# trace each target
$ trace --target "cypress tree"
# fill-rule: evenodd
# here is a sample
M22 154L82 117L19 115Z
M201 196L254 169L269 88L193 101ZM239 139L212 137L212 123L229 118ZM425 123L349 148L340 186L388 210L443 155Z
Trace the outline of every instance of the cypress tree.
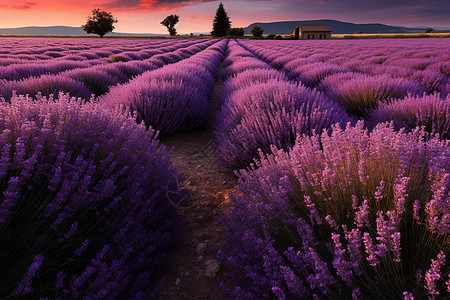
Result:
M231 23L222 3L220 3L215 16L213 23L213 30L211 34L216 37L226 36L227 32L227 30L231 28Z

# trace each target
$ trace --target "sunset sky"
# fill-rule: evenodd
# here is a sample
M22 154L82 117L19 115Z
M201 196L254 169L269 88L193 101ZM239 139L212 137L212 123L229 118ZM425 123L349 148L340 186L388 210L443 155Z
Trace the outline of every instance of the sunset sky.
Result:
M52 26L56 25L79 26L84 23L91 10L97 7L110 12L120 20L116 25L116 32L131 33L167 33L166 29L159 24L168 14L179 14L180 22L177 26L178 33L201 32L207 32L211 31L213 17L220 1L202 0L91 0L87 1L65 0L0 0L0 28L32 26ZM255 22L266 22L323 19L332 19L357 23L383 23L388 25L450 27L450 0L444 0L296 0L283 1L279 0L246 0L242 1L230 0L222 1L232 23L232 27L244 27Z

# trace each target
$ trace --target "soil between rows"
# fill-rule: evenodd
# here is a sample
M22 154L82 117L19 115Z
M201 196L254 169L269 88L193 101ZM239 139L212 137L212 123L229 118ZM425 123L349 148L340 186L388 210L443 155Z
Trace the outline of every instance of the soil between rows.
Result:
M222 234L225 229L217 220L220 215L230 209L231 205L228 194L237 184L237 176L219 164L219 156L216 150L213 125L215 113L218 109L217 101L223 82L219 79L216 84L211 100L213 109L209 123L196 129L174 134L160 139L170 152L172 161L185 179L180 186L188 189L188 203L179 209L183 219L181 246L169 255L170 270L164 275L164 284L159 295L159 299L227 299L226 291L218 286L222 281L227 286L226 269L216 257L217 250L221 248L223 244Z

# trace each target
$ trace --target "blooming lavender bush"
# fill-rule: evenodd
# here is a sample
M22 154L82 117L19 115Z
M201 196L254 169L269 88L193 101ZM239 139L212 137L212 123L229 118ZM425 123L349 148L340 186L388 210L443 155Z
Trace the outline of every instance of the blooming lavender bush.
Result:
M162 270L166 253L175 243L180 216L171 202L183 201L183 192L178 191L177 172L165 150L155 139L154 131L136 123L135 119L111 112L94 103L85 103L60 94L59 99L31 98L14 96L9 103L2 103L0 110L0 170L2 199L0 203L0 278L0 298L94 298L98 299L125 298L147 298Z
M151 126L163 134L168 134L179 130L192 129L204 123L209 117L210 108L208 97L214 89L215 77L207 70L213 66L192 66L200 61L204 63L204 59L208 59L211 65L219 65L222 57L222 52L217 51L205 50L189 58L163 68L145 73L135 78L126 84L113 87L100 101L110 108L118 108L124 110L128 107L136 112L137 122L144 121L147 126ZM227 45L227 41L220 41L215 46L223 48Z
M289 73L289 77L294 79L309 87L314 87L319 84L320 81L327 76L334 74L341 73L349 72L349 70L343 67L328 63L318 62L316 63L308 64L304 65L300 65L292 69Z
M202 89L198 89L191 86L173 81L152 80L145 73L144 76L131 81L125 85L120 85L111 89L109 93L102 97L100 101L110 108L126 111L127 107L136 113L137 120L140 124L143 120L147 126L151 126L160 132L161 135L169 134L178 130L189 129L197 127L206 121L208 117L210 108L207 97Z
M234 74L243 72L247 70L249 70L258 69L262 71L266 70L270 70L271 68L268 64L256 58L247 58L244 60L239 60L230 65L223 70L222 75L224 79L229 77L233 75Z
M351 120L344 109L334 103L322 94L298 84L276 80L272 80L265 83L254 84L245 89L235 91L228 97L217 116L216 133L218 148L224 162L232 169L237 169L248 166L259 154L269 152L272 144L280 149L287 149L294 144L297 135L319 133L337 123L345 124Z
M61 92L68 92L72 96L79 97L87 100L91 98L91 91L82 83L62 75L43 75L39 77L32 77L17 81L0 81L0 98L3 98L8 101L12 96L14 91L18 94L27 94L33 97L38 94L46 96L52 95L57 95Z
M393 78L387 75L371 76L355 73L338 73L327 77L321 81L318 89L325 92L333 99L345 107L348 113L359 116L365 116L368 110L375 108L381 101L385 101L390 98L402 98L410 94L423 94L424 90L416 82L407 80L400 78Z
M424 143L423 132L416 130L411 133L398 132L386 123L380 124L369 134L360 121L355 127L349 126L343 131L337 124L331 134L325 133L321 136L299 137L290 152L276 151L262 160L254 170L241 171L238 189L239 193L231 194L235 208L221 220L228 228L226 235L226 249L220 254L233 272L232 277L236 286L234 293L237 298L246 299L277 298L282 299L304 298L329 299L409 299L439 298L446 299L450 296L449 281L450 197L450 148L448 142L434 138Z
M220 99L222 100L219 102L224 102L224 99L229 96L234 92L238 90L244 89L252 85L257 84L263 83L275 80L288 82L289 80L285 74L276 70L250 69L243 72L235 74L227 79L223 84Z
M427 94L431 94L436 92L443 93L445 92L444 87L448 79L449 78L438 72L429 70L422 71L418 71L410 68L388 65L384 65L386 66L379 67L375 70L372 71L373 75L378 74L380 75L385 74L389 74L389 76L396 78L401 78L409 80L418 82L424 89Z
M383 103L379 104L378 108L370 112L367 118L374 123L392 121L397 130L404 128L407 130L411 130L419 126L423 126L426 131L433 134L439 134L440 138L445 139L450 139L450 95L442 99L438 93L433 95L413 96L408 96L403 99L394 100L389 103Z
M91 93L97 96L104 94L109 90L110 86L114 86L120 83L120 79L109 74L105 71L103 71L95 67L90 68L70 70L61 74L82 83L90 89Z
M102 65L95 68L99 70L105 72L113 77L117 78L121 83L127 82L129 80L128 76L113 64L110 64L106 65Z

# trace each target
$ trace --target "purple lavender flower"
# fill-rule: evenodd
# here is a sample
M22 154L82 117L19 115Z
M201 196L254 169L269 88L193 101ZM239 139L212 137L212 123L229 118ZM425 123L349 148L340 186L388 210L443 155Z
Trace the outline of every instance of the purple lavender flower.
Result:
M263 156L253 167L238 171L239 179L238 193L230 195L235 207L221 220L229 229L225 235L226 246L220 255L233 271L232 277L240 292L235 295L257 298L275 297L282 294L288 297L312 297L321 295L327 298L375 297L379 298L404 297L401 291L412 290L419 294L427 294L427 289L447 293L445 284L437 283L436 274L446 278L447 274L437 270L437 264L434 259L424 284L423 279L416 280L415 275L421 265L429 264L433 250L446 255L442 237L447 238L448 221L444 207L448 207L444 195L447 191L450 164L441 163L450 159L447 142L435 138L425 141L423 131L418 130L408 133L396 131L393 126L385 123L379 124L369 133L359 121L355 126L349 125L344 129L337 125L333 126L331 133L325 132L320 135L298 137L294 146L286 151L271 147L272 152ZM429 207L421 212L425 217L418 222L412 215L416 198ZM360 161L368 177L363 181L359 180L359 170ZM273 264L279 265L278 270Z
M130 297L141 292L145 293L155 284L164 268L165 257L168 250L174 246L177 235L180 217L172 203L182 203L185 192L178 189L178 174L164 148L155 139L155 132L136 122L134 118L106 110L97 103L89 103L61 94L58 99L41 97L37 99L21 96L14 96L9 103L2 102L0 112L0 133L1 173L3 177L0 229L2 242L0 248L0 255L4 261L1 272L0 297L13 294L48 298L65 297L93 297L100 294L107 298ZM23 263L32 260L32 264L27 270Z
M304 134L309 135L327 130L335 123L344 124L353 120L340 107L335 105L323 95L307 88L288 82L271 81L261 84L256 84L233 93L224 104L217 116L216 135L219 151L226 164L235 169L241 168L250 164L254 159L259 157L259 151L266 153L270 152L271 144L280 149L287 149L292 146L295 141L296 137Z
M322 80L318 89L327 93L333 99L345 107L349 113L362 116L366 115L368 110L376 108L380 102L385 102L389 99L394 98L399 98L407 96L408 94L419 95L423 94L423 89L415 82L399 78L395 79L387 75L371 76L361 74L347 73L337 73L339 74L331 75Z
M33 262L28 269L27 273L26 274L22 280L18 285L16 290L14 292L15 295L23 295L31 293L33 291L32 286L32 281L33 279L36 275L42 264L44 260L44 256L40 254L33 258Z
M412 293L408 292L409 291L404 291L403 294L404 298L403 296L403 300L413 300L415 299Z
M444 254L442 250L437 256L437 259L431 259L431 262L430 269L427 270L425 274L425 286L427 290L429 295L433 297L436 295L439 295L439 291L436 290L436 281L440 279L441 279L441 267L445 265L445 260L446 256Z
M163 134L168 134L178 130L194 128L204 123L209 116L210 106L208 102L208 97L214 88L215 80L208 70L200 66L194 67L191 64L202 58L207 58L217 65L221 62L216 57L221 57L221 53L216 51L204 51L178 63L158 70L147 72L125 84L114 87L101 99L101 103L112 109L130 110L136 112L138 122L144 121L147 126L151 126ZM224 47L227 41L221 41L218 46Z
M14 91L17 95L21 94L23 95L27 94L33 96L40 94L44 96L48 96L52 94L56 96L61 92L70 93L71 96L78 97L88 100L91 98L91 92L85 85L72 79L62 75L43 75L39 77L32 77L24 79L20 81L9 81L2 84L0 81L0 98L4 98L8 102L12 96Z
M380 103L377 109L369 113L368 117L373 123L384 122L388 121L393 122L395 127L399 130L404 127L407 131L419 127L424 126L425 130L433 135L438 134L444 140L450 138L450 95L445 98L441 98L438 93L433 95L413 96L408 96L403 99L395 100L389 103Z

